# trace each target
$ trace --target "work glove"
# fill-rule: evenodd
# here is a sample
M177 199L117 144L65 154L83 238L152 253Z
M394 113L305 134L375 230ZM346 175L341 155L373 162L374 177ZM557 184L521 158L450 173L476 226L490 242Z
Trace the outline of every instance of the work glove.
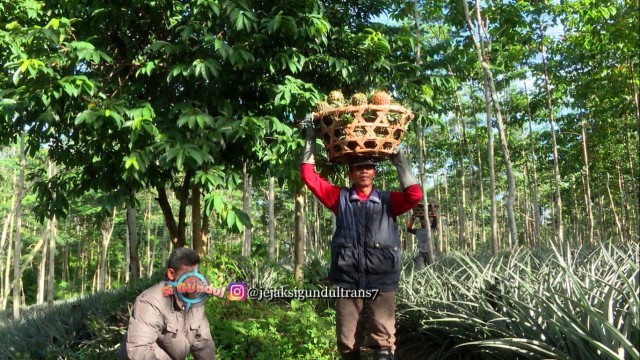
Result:
M405 157L403 151L400 149L396 154L392 155L391 160L397 171L399 179L402 189L405 189L410 186L418 183L411 170L411 167L408 161Z
M315 164L316 140L316 133L315 128L313 124L306 126L306 140L304 148L300 159L301 163Z

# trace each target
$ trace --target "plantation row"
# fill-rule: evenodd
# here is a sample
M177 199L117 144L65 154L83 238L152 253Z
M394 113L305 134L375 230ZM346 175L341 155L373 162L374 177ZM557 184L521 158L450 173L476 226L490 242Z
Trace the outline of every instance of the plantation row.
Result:
M452 254L420 271L415 271L407 253L398 299L399 316L398 357L404 359L639 359L638 340L640 336L639 297L640 277L638 244L624 245L604 244L596 248L565 252L561 249L523 250L495 257ZM219 359L335 359L335 353L334 316L330 300L322 299L262 301L230 301L213 297L206 304ZM10 359L114 359L126 325L132 301L142 289L159 279L155 277L130 284L121 290L93 295L72 302L56 305L52 310L34 309L19 321L4 323L0 329L0 357ZM254 261L224 259L218 256L202 266L210 279L221 279L225 282L243 280L251 286L265 288L295 288L288 259L279 264L269 265ZM304 268L312 281L306 281L302 288L313 289L325 287L327 259L315 258Z

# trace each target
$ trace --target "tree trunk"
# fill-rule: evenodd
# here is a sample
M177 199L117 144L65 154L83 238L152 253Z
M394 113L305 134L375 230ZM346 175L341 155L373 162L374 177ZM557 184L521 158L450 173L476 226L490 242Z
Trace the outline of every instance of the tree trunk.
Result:
M636 173L634 170L638 166L633 162L634 157L631 153L629 149L634 147L630 143L630 137L628 133L625 138L625 146L627 155L629 172L630 173L629 182L629 186L630 192L634 196L640 196L638 193L639 191L637 181L638 181ZM640 229L634 235L633 233L634 229L640 224L640 204L633 200L626 200L634 203L632 208L630 209L629 232L630 230L629 241L635 238L636 242L640 240ZM639 153L638 156L640 159L640 148L638 148ZM626 207L629 207L628 202Z
M251 214L252 188L252 176L249 172L248 165L248 161L243 162L243 199L242 197L243 205L243 210L250 218ZM244 226L244 239L242 249L242 256L247 257L251 257L252 231L251 227Z
M322 209L322 206L316 198L312 196L311 200L313 203L313 210L314 214L313 221L313 231L314 235L313 237L314 245L313 252L318 253L320 249L321 236L320 233L320 221Z
M537 162L535 143L533 134L532 123L533 117L531 113L530 102L525 82L524 86L526 99L527 115L529 135L530 140L529 145L530 145L532 170L531 175L531 180L529 188L531 189L532 215L533 217L533 241L530 246L534 246L539 242L541 227L541 218L538 197L538 188L537 171L536 160Z
M556 212L556 221L557 239L560 246L564 243L564 228L562 210L562 201L560 189L560 184L561 180L560 175L558 153L555 129L556 128L552 105L551 98L550 84L546 59L546 52L544 43L544 39L542 36L541 45L541 56L543 67L543 74L545 86L547 111L549 116L550 129L552 141L554 177Z
M443 244L443 252L450 252L450 223L451 225L450 214L451 210L449 193L448 188L448 175L445 170L443 178L444 178L444 185L446 206L445 217L445 227L441 236Z
M77 254L79 261L79 265L77 273L76 279L79 279L80 283L80 296L84 296L85 284L85 279L86 267L87 267L85 259L85 251L83 247L83 241L78 241Z
M162 212L165 223L165 227L167 228L169 239L173 247L183 247L185 244L184 238L180 239L178 232L178 228L174 217L172 211L169 201L166 189L162 186L158 185L156 189L158 193L158 197L157 200Z
M472 247L468 239L467 230L468 232L466 208L467 207L466 192L466 184L467 168L465 165L466 139L465 138L466 134L462 108L458 93L456 93L456 101L458 110L459 130L458 138L460 170L461 175L460 178L461 182L460 191L459 218L459 241L463 249L467 249ZM471 176L471 182L473 182L472 175ZM469 203L473 203L472 199ZM471 165L469 168L472 169Z
M600 237L600 241L602 242L607 241L606 221L606 217L604 208L603 197L598 189L598 196L599 216Z
M160 185L156 186L158 192L158 196L157 200L162 211L170 237L173 248L178 248L186 246L186 215L191 186L191 182L194 172L193 168L186 168L184 178L178 196L179 205L178 216L178 221L175 220L168 198L166 188Z
M620 241L620 242L624 242L625 241L623 229L617 213L615 204L614 199L611 192L610 185L610 174L607 173L607 179L606 186L610 204L611 211L614 218L617 231Z
M139 251L139 239L137 229L137 210L133 201L126 207L126 216L127 232L129 240L129 267L127 267L128 276L125 276L132 281L139 278L141 269Z
M62 281L67 282L71 281L70 280L69 267L70 249L70 245L68 241L68 237L65 237L65 241L63 249L62 264Z
M456 170L456 176L460 181L460 185L456 187L457 226L458 244L460 251L464 251L467 247L466 238L466 214L465 210L466 198L466 183L465 185L466 169L464 163L464 159L462 151L462 143L461 136L458 134L458 144L459 148L458 155L459 166ZM448 130L447 133L452 157L454 157L453 142L451 138L451 131ZM460 103L457 108L458 113L456 117L462 117Z
M276 246L275 235L275 178L272 174L269 177L268 208L268 218L269 216L268 225L268 236L269 240L268 249L268 259L271 261L275 259Z
M485 53L485 41L480 30L483 26L480 10L479 1L476 2L476 19L478 27L478 34L476 38L468 7L467 1L463 0L463 4L466 20L476 52L477 59L483 71L483 78L485 93L485 101L487 101L487 116L490 120L490 105L492 105L498 128L500 142L506 169L508 188L508 194L506 206L511 242L510 247L514 247L517 242L517 230L514 211L515 193L515 180L512 167L508 145L506 130L503 123L501 109L498 99L492 72L488 61L489 57ZM492 166L490 160L490 168L496 169ZM493 129L489 125L488 130ZM490 157L494 156L491 153Z
M426 226L426 245L428 249L427 262L430 264L434 263L435 257L432 241L432 236L429 215L429 205L426 185L425 180L424 157L426 153L424 141L424 125L416 127L420 149L419 150L419 173L423 196L424 210L424 219ZM413 6L414 14L414 21L416 41L415 60L415 65L419 67L422 63L421 56L422 36L420 22L421 18L419 12L419 5L418 0L414 0Z
M457 219L458 245L461 252L467 250L466 233L466 217L465 206L466 202L465 179L465 170L463 165L461 165L461 168L457 169L457 176L460 181L460 185L456 189ZM461 157L459 161L464 161Z
M151 262L150 255L150 248L152 240L151 233L151 224L152 226L151 217L151 198L149 195L147 203L147 208L145 214L146 237L145 250L145 259L144 268L142 262L140 262L141 274L144 273L146 277L150 277L151 273L148 271L149 267L149 263Z
M471 251L475 252L476 248L477 234L477 219L475 199L476 193L476 172L473 165L473 156L469 148L466 133L466 126L464 120L462 120L463 132L463 144L466 150L467 157L470 164L470 199L469 201L471 213L471 230L470 235L471 239L470 243Z
M125 283L129 283L131 279L130 280L131 270L131 233L129 229L128 218L128 207L127 209L126 221L125 232L125 266L124 279Z
M491 216L492 255L496 256L498 252L498 227L497 214L495 177L493 128L491 120L491 107L492 99L491 92L489 75L491 74L487 60L488 59L484 54L484 43L481 34L482 23L480 17L479 6L476 1L476 15L478 18L478 38L476 38L467 0L462 0L466 23L468 27L474 48L476 52L477 59L483 71L483 84L485 99L485 105L488 139L488 163L490 179Z
M101 230L102 237L100 245L100 253L98 273L98 278L97 291L101 291L105 290L106 283L107 269L107 262L108 248L112 235L115 223L116 212L116 208L112 208L112 217L105 217L102 223Z
M466 155L470 171L469 177L470 181L469 185L470 189L470 197L469 204L471 212L471 218L470 241L467 242L473 252L476 248L477 228L475 198L475 170L473 164L473 156L468 143L466 128L466 123L464 117L460 92L456 91L456 107L458 110L459 125L461 129L461 136L459 136L460 155L460 161L463 175L462 178L462 214L466 217L465 207L466 208L465 180L466 172L464 162L464 155ZM462 220L462 225L463 229L467 228L465 224L466 220L464 217ZM453 73L449 66L449 73Z
M595 225L591 198L592 199L590 183L590 175L589 160L585 124L584 119L581 123L582 149L583 152L584 166L585 198L585 207L587 216L588 224L589 235L588 239L590 247L595 245L594 233Z
M50 309L53 306L55 298L55 257L56 251L57 229L57 223L55 215L49 221L49 237L47 253L48 259L48 268L47 291L47 305Z
M492 255L497 257L498 251L498 221L496 197L495 161L494 148L493 129L491 119L490 100L488 87L485 83L484 87L486 119L488 136L488 169L490 181L490 216L491 221L490 225L491 233Z
M617 163L616 168L618 176L618 185L619 195L621 203L620 203L622 215L621 218L621 223L623 231L623 235L625 239L630 239L629 218L629 210L626 193L626 188L623 177L621 172L619 163Z
M628 62L630 70L632 89L634 103L637 122L637 135L640 139L640 99L639 92L636 85L635 74L632 60L629 60ZM635 176L632 176L632 180L634 185L633 187L636 199L635 198L636 218L636 238L640 238L640 191L637 190L638 188L637 180ZM638 149L638 155L640 158L640 149ZM631 169L632 175L634 167L632 165ZM629 157L629 161L632 162L631 157Z
M7 306L7 301L11 287L10 275L11 263L13 260L12 256L13 252L12 242L13 240L13 221L10 226L10 234L7 253L5 270L4 277L4 287L2 299L0 301L0 309L6 310Z
M157 222L156 221L154 229L153 244L150 250L147 255L147 273L149 278L153 275L154 267L154 263L158 241L157 242L158 235L158 231L159 223Z
M106 274L107 274L106 278L106 282L105 289L109 290L110 288L111 290L111 279L112 275L111 266L111 258L109 257L107 257L107 269Z
M484 208L484 186L483 171L481 154L480 150L480 146L477 146L478 171L479 173L479 185L480 191L479 208L481 209L480 223L481 235L482 244L486 244L487 239L486 238L486 232L484 211L481 210ZM476 141L479 145L479 139L476 139Z
M20 270L16 275L14 272L14 277L9 286L11 288L17 288L20 290L18 296L14 298L14 303L17 301L20 305L24 305L24 297L22 279L21 280L22 275L30 266L33 260L45 243L46 239L49 238L49 234L45 233L38 241L33 247L30 252L25 259L21 266L19 263L18 267ZM6 303L8 292L3 295L3 296L0 300L1 303ZM47 232L49 230L44 230Z
M306 227L306 217L304 213L304 186L300 186L296 189L295 198L295 217L294 221L295 225L294 252L294 278L296 282L302 282L304 277L303 268L305 261Z
M15 208L16 195L12 190L11 205L9 211L5 219L0 240L0 281L1 286L0 289L0 296L4 295L8 290L8 271L10 267L9 261L11 257L11 247L12 243L10 238L7 243L7 236L11 237L13 226L13 216ZM7 261L6 268L2 260L2 254L6 245L7 244ZM14 170L13 183L12 189L15 189L17 184L17 172ZM4 304L0 304L0 310L6 310L6 303ZM6 278L2 275L5 273L4 269L8 270Z
M46 280L47 276L46 270L47 268L47 247L43 247L43 250L40 258L38 270L38 283L36 304L43 304L45 299ZM48 230L47 232L48 227L45 228L41 237L48 236Z
M202 217L201 233L200 242L202 245L203 256L209 252L211 247L209 235L210 219L210 214L207 213L206 207L202 208L202 212L201 219ZM154 246L155 249L155 243Z
M437 218L437 229L438 239L436 248L437 248L439 253L442 254L444 250L443 247L443 223L441 213L436 212ZM442 200L440 188L440 181L436 172L435 184L436 186L436 196L438 204L442 204Z
M520 206L521 212L524 216L524 225L525 243L528 248L531 248L533 242L532 219L530 208L531 208L528 196L529 195L525 189L521 198ZM527 183L530 181L530 177L528 175L528 170L527 161L523 161L523 173L525 174ZM526 158L526 156L523 149L523 158Z
M425 245L428 249L427 258L427 263L432 265L435 261L436 257L435 258L429 215L429 204L426 184L424 163L425 164L424 158L426 154L425 144L424 140L425 136L424 131L424 126L416 126L417 132L419 149L418 153L419 157L418 159L419 165L418 165L421 187L422 189L424 208L423 220L427 226L425 228L426 238Z
M16 195L16 203L14 213L15 226L13 264L14 283L12 287L13 305L13 318L16 320L20 318L20 290L18 278L19 279L21 275L20 259L22 247L21 240L22 231L21 216L25 177L25 148L24 141L25 135L23 131L20 135L19 166L20 166L17 190Z
M166 269L167 265L168 257L167 245L171 242L169 241L170 237L169 232L167 226L163 226L163 230L161 250L161 269Z
M202 226L201 211L202 213L201 204L201 190L199 185L193 183L192 187L191 198L192 231L192 240L193 248L198 254L202 259L205 254L205 245L203 241Z
M305 252L313 252L314 234L314 226L312 217L314 216L314 210L313 201L308 200L308 195L312 195L310 196L313 197L313 195L306 191L304 192L305 196L304 202L305 206L304 211L306 222L305 227L306 233L306 237Z

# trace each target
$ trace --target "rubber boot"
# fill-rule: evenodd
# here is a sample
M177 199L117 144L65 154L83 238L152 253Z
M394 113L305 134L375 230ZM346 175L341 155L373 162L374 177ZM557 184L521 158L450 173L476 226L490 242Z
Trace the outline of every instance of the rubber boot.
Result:
M394 355L392 351L388 349L375 349L373 355L373 360L392 360L394 359Z
M359 360L361 359L360 352L359 350L355 350L349 353L341 354L341 359L344 360Z

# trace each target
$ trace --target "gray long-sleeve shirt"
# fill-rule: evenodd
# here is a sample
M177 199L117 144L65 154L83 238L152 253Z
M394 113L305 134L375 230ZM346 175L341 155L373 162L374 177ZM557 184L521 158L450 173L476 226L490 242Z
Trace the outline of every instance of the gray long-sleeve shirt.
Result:
M179 306L174 296L164 296L163 291L166 287L166 282L162 281L140 294L134 304L128 327L119 352L120 359L140 360L173 360L184 359L191 352L196 360L207 360L216 359L215 346L210 332L209 323L205 313L205 305L193 306L187 312Z

